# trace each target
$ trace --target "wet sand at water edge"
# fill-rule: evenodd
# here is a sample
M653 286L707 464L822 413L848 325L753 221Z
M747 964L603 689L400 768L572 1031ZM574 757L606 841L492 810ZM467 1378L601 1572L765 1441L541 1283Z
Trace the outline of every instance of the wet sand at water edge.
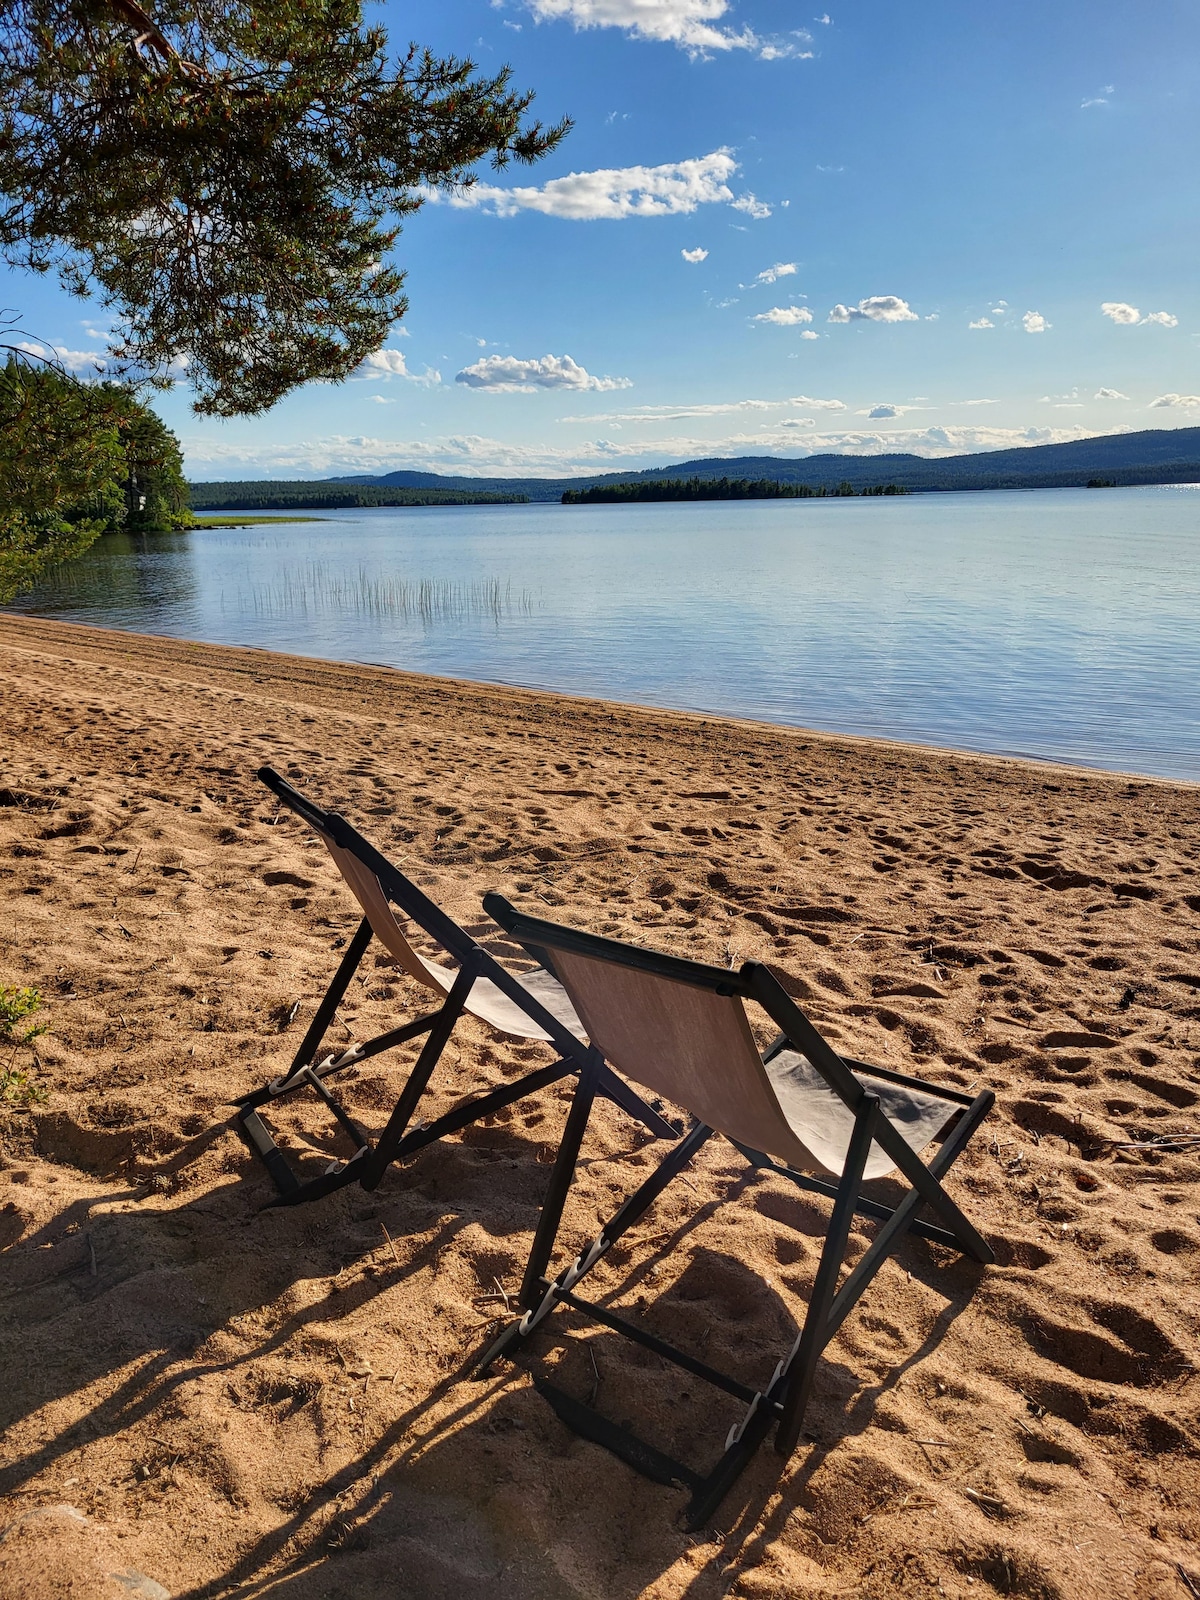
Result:
M1200 788L741 723L10 617L0 622L0 983L36 986L48 1030L16 1059L29 1074L0 1110L0 1527L0 1596L144 1596L577 1598L1021 1596L1037 1600L1183 1600L1200 1594L1200 1357ZM303 1209L263 1211L271 1184L230 1127L228 1102L285 1065L358 917L323 848L252 776L264 761L355 823L458 920L482 935L481 894L494 887L539 913L711 962L769 961L827 1037L847 1053L962 1088L991 1086L998 1104L947 1182L999 1255L986 1269L911 1239L884 1268L824 1356L802 1444L785 1466L768 1445L701 1533L680 1530L682 1497L567 1432L517 1367L460 1382L518 1284L567 1099L561 1085L393 1170L373 1195L354 1187ZM806 1304L827 1209L714 1142L595 1273L592 1289L757 1385L768 1378ZM743 1407L632 1345L566 1318L563 1342L533 1347L540 1370L685 1461L711 1462ZM607 1104L595 1112L564 1232L577 1249L663 1149ZM544 1047L505 1042L470 1019L454 1035L423 1116L543 1058ZM339 1015L337 1038L379 1033L419 1001L412 983L372 952ZM370 1129L383 1125L411 1054L399 1051L342 1080L345 1102ZM296 1096L276 1118L294 1157L347 1154L313 1105Z

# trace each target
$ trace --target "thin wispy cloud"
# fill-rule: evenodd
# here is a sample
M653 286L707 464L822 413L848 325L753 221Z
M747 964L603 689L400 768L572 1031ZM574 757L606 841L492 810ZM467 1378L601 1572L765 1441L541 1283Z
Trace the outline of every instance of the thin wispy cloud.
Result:
M803 395L777 400L747 399L729 402L635 407L617 412L565 416L557 420L566 423L608 424L647 424L673 420L693 419L742 412L763 412L792 408L838 410L846 409L845 403L836 399L814 399Z
M893 323L919 320L918 314L913 312L907 301L895 295L865 297L852 307L839 303L829 312L828 321L841 324L861 320L883 323Z
M806 30L796 30L787 35L762 37L746 26L738 28L721 24L730 14L729 0L527 0L528 8L539 22L568 21L578 30L615 27L635 39L674 44L695 57L741 50L751 52L768 61L789 58L810 59L812 38Z
M632 387L631 379L594 376L569 356L548 355L542 358L520 359L509 356L486 357L458 372L454 381L470 388L492 393L535 392L540 389L562 389L578 391L610 391Z
M1012 428L965 426L812 432L804 419L787 419L754 432L735 432L714 438L680 433L650 440L597 438L566 446L519 444L467 432L407 440L341 435L300 438L290 443L250 447L205 434L184 440L188 461L207 475L323 476L344 473L383 473L404 467L457 474L515 476L531 475L568 476L602 469L611 464L652 465L704 455L715 456L782 451L800 460L816 454L841 453L867 457L890 452L909 452L929 458L1092 437L1099 431L1081 426Z
M652 167L640 166L572 173L537 186L502 187L483 183L449 191L423 188L420 195L429 203L447 205L456 209L483 209L499 217L511 217L525 211L576 221L606 220L691 214L701 205L723 203L754 216L771 214L752 194L737 198L728 184L740 167L729 149L723 147L704 156Z

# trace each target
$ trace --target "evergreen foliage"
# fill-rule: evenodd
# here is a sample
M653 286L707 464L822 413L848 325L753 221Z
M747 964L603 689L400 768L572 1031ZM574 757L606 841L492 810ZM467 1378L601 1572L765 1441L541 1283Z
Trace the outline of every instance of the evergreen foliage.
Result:
M74 293L96 293L119 325L116 352L130 374L167 384L185 367L202 413L228 416L261 412L303 382L342 379L381 344L406 307L401 272L384 263L404 217L421 206L425 188L469 185L476 163L532 162L559 143L569 124L547 129L524 119L533 95L513 92L508 71L479 76L470 60L439 59L415 46L393 62L382 28L364 25L360 0L163 0L153 17L135 0L4 0L0 7L0 256L38 272L56 268Z
M764 478L758 479L702 478L695 476L688 479L661 479L599 485L576 490L566 490L561 496L563 504L772 499L843 497L905 494L909 491L892 484L857 489L845 479L834 487L783 482Z
M158 417L118 384L86 384L44 363L35 363L12 351L0 372L0 604L32 586L49 568L81 554L100 534L120 528L142 531L190 526L191 518L178 443Z
M490 490L410 488L381 485L341 485L327 481L309 482L250 481L189 485L188 492L192 510L324 510L378 506L408 507L442 505L501 504L528 503L527 493Z

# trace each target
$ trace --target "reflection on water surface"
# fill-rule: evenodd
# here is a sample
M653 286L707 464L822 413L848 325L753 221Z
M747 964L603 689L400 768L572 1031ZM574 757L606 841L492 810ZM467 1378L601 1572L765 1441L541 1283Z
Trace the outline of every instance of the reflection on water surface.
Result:
M885 499L576 507L542 506L387 508L342 512L322 522L106 540L15 608L115 627L475 678L892 738L1200 779L1199 491L1186 488L930 495Z

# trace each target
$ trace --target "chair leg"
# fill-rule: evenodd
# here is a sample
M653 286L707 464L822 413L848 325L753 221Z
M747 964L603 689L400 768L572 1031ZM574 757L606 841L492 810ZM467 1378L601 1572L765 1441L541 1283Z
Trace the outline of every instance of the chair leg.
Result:
M297 1050L286 1078L315 1060L322 1041L370 943L373 932L369 920L364 917L353 935L328 989Z
M990 1090L979 1095L938 1149L929 1164L929 1172L939 1183L962 1152L976 1129L994 1105L995 1096ZM971 1222L959 1211L961 1224L947 1217L949 1226L959 1239L964 1253L982 1265L989 1265L995 1262L995 1252Z
M554 1241L586 1124L586 1112L575 1127L565 1132L560 1154L542 1215L547 1227L538 1230L520 1294L526 1313L517 1321L509 1325L485 1351L474 1368L474 1377L483 1376L493 1362L533 1332L564 1292L572 1289L634 1224L712 1135L714 1129L699 1123L673 1148L646 1181L630 1196L574 1261L547 1286L544 1273Z
M885 1118L878 1132L878 1140L919 1195L942 1219L959 1241L962 1251L985 1265L994 1260L994 1254L986 1241L945 1190L940 1181L995 1100L991 1091L984 1091L969 1107L927 1166Z
M364 1189L371 1191L377 1188L403 1139L416 1107L427 1086L453 1029L461 1014L477 974L478 962L469 959L461 967L407 1081L389 1121L371 1153L363 1159L360 1181Z
M863 1097L856 1120L801 1335L779 1379L786 1385L783 1414L776 1437L776 1450L785 1457L791 1454L798 1440L819 1359L831 1335L828 1323L859 1191L878 1120L879 1097L868 1094Z
M575 1091L554 1166L542 1205L535 1234L519 1294L520 1303L531 1310L536 1302L536 1286L543 1277L552 1253L566 1200L573 1180L579 1153L597 1091L595 1075L589 1068L582 1072Z

